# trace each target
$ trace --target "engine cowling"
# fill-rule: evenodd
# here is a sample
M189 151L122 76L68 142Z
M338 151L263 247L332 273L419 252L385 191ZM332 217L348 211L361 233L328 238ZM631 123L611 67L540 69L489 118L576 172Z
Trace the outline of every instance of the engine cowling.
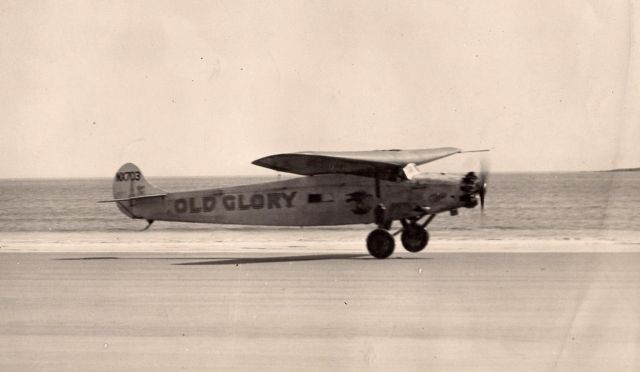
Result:
M463 193L459 198L465 208L475 208L478 204L478 200L477 195L479 191L477 186L478 176L473 172L468 172L461 180L460 189Z

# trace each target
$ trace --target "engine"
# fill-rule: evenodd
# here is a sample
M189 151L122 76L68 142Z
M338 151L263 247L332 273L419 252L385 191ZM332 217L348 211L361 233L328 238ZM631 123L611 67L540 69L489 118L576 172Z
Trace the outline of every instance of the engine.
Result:
M478 200L477 196L480 191L480 188L477 183L478 181L478 176L473 172L469 172L462 178L461 182L460 189L463 193L459 198L460 202L462 202L464 207L469 208L475 208L478 204Z

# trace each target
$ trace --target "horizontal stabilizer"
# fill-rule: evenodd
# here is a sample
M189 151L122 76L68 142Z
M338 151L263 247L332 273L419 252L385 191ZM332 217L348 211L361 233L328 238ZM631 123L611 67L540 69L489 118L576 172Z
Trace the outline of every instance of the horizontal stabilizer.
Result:
M155 198L160 197L164 197L168 194L167 193L163 193L161 194L143 195L124 198L115 199L98 201L98 203L119 202L125 201L129 201L142 199Z

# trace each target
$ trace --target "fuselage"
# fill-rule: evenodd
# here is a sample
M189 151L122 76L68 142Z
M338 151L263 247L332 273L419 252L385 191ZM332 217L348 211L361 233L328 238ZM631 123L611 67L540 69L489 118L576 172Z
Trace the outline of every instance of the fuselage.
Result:
M420 216L426 213L434 214L464 206L460 199L463 193L460 189L460 177L421 174L412 180L398 182L380 181L378 191L375 179L353 175L332 174L302 177L266 183L182 192L171 192L160 198L143 199L118 203L121 210L133 217L154 220L228 224L277 226L312 226L374 223L374 208L381 203L387 208L388 217L394 220Z

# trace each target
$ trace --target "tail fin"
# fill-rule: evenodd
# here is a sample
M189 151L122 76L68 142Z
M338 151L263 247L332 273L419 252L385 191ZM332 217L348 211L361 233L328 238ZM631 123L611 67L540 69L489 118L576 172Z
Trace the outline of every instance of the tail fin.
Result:
M123 213L132 218L145 218L134 211L134 204L136 200L164 197L168 194L165 191L147 182L139 168L134 163L127 163L119 168L114 177L113 186L113 195L114 199L110 200L104 200L99 202L116 202L118 207Z
M133 199L137 199L158 196L165 196L166 192L159 188L154 186L146 181L140 169L134 163L127 163L119 168L114 177L113 188L113 197L117 200L122 199L126 200Z

